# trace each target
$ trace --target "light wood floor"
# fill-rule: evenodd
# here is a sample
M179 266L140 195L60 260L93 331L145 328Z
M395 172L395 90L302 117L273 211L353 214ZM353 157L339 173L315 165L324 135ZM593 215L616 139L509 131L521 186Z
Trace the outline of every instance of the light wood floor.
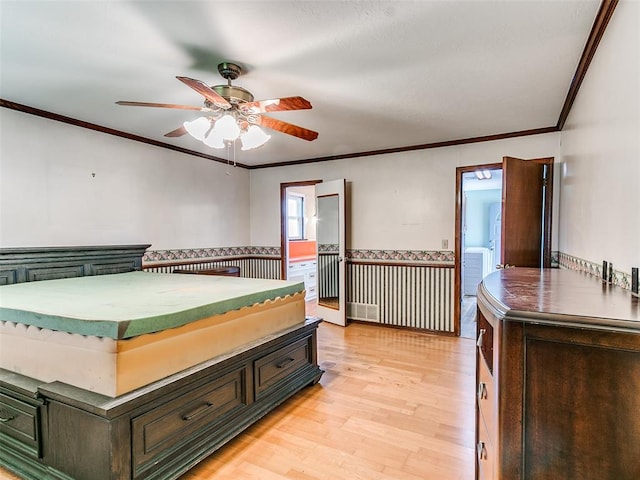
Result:
M305 389L185 475L180 480L467 480L474 478L474 391L475 375L474 352L475 342L471 339L446 337L362 324L352 324L345 328L324 323L319 328L319 362L325 373L319 384Z

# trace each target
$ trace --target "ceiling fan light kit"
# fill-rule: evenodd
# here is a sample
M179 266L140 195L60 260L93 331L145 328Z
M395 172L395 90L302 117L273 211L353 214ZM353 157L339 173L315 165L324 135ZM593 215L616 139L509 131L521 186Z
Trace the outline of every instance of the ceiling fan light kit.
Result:
M262 114L270 112L312 109L311 102L301 97L289 97L255 101L253 95L248 90L231 84L241 73L241 68L234 63L223 62L218 65L219 74L227 80L227 85L218 85L210 87L200 80L180 76L176 78L205 97L204 107L169 104L123 101L115 102L120 105L131 106L139 106L193 110L207 112L207 115L191 121L185 121L181 127L164 135L168 137L178 137L187 134L213 148L222 148L240 139L243 150L255 149L263 145L271 138L260 127L271 129L309 141L315 140L318 136L317 132L270 117Z
M194 138L201 141L204 141L207 134L211 128L209 120L205 117L200 117L197 119L192 121L184 122L183 125L186 131Z
M271 137L271 135L267 135L262 129L255 125L251 125L248 129L247 132L241 135L242 150L248 150L259 147L266 143Z

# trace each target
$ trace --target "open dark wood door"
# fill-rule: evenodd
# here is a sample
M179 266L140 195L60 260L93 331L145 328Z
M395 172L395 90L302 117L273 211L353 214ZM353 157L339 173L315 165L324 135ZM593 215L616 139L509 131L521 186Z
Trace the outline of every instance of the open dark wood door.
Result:
M506 265L524 267L540 267L547 266L545 251L551 247L545 244L549 237L545 227L550 211L546 206L548 194L545 190L548 183L546 179L549 168L547 159L531 160L524 160L511 157L503 157L502 218L502 247L501 264Z

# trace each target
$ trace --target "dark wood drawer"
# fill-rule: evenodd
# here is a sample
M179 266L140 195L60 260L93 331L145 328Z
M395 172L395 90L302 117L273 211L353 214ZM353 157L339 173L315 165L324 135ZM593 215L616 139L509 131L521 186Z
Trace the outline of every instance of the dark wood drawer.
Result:
M19 441L30 449L37 457L41 457L40 440L40 411L39 407L16 399L4 394L0 394L0 432Z
M254 376L256 397L258 397L264 392L279 382L305 365L312 363L311 354L310 337L300 340L288 346L275 351L257 360L254 365Z
M494 345L494 333L492 324L486 318L479 308L478 309L477 319L478 323L477 329L478 333L477 338L477 346L483 360L486 364L491 375L493 375Z
M478 409L488 428L491 440L495 439L496 432L494 431L496 425L497 397L494 382L492 377L485 362L478 355L477 365L478 371L477 400Z
M476 448L477 468L478 480L491 480L494 478L495 458L495 453L493 449L493 446L483 419L480 419L478 423L478 442Z
M179 397L146 413L136 417L132 421L133 463L136 477L149 466L155 465L155 457L160 456L165 457L173 450L178 450L185 444L198 441L203 431L224 420L226 414L244 404L246 388L244 368L229 373L211 382L199 386Z

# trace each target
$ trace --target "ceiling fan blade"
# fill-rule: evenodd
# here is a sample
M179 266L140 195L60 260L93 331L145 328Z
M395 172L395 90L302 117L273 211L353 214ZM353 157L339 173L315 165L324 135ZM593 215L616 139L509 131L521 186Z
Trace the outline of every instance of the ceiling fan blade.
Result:
M258 125L303 139L309 141L315 140L318 136L317 132L292 124L273 118L259 115L249 121Z
M183 105L172 104L156 103L143 102L125 101L117 101L116 104L126 106L156 107L162 108L179 109L189 110L204 111L212 111L212 109L207 107L202 107Z
M245 114L256 114L279 111L312 109L311 103L307 100L299 96L289 97L265 100L249 102L238 105L238 109Z
M165 134L164 136L167 137L179 137L184 135L189 132L182 126L172 131Z
M176 78L205 97L209 101L217 106L226 110L227 109L231 108L231 104L224 98L217 93L202 81L194 79L187 77L177 76Z

